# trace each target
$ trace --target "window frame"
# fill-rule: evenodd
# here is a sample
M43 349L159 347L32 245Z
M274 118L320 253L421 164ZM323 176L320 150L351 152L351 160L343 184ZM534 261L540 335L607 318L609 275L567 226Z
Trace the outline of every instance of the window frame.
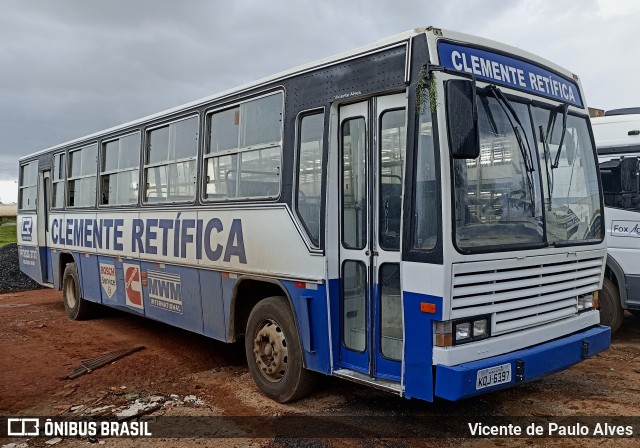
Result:
M202 137L203 141L202 148L202 158L200 191L202 203L219 204L250 202L252 201L269 202L278 202L282 197L284 149L284 131L286 96L284 88L280 87L278 89L260 93L253 96L243 98L233 102L222 105L217 105L204 111L204 131ZM207 191L207 168L208 160L213 158L237 155L241 159L242 153L268 149L280 147L280 161L278 178L278 193L274 196L248 196L228 198L208 198ZM241 148L237 148L229 149L218 152L210 152L211 119L215 114L233 109L243 104L270 96L282 94L282 107L279 145L271 143L254 145ZM237 178L236 182L241 179Z
M324 246L325 214L326 183L327 179L326 171L327 167L327 139L325 133L327 123L326 110L325 106L306 110L299 112L296 118L295 139L294 164L292 198L292 202L296 217L302 225L311 247L321 250ZM300 186L300 168L301 158L302 130L302 120L307 117L321 114L323 123L322 130L321 165L320 182L320 217L318 243L314 242L307 224L303 218L298 208L298 194Z
M193 110L184 114L147 126L140 130L141 134L140 172L139 177L140 181L139 202L143 207L155 207L174 204L196 204L198 200L198 161L200 157L202 142L202 131L201 114L199 110ZM184 200L149 201L146 197L146 193L148 180L147 169L152 168L176 164L192 160L195 162L196 172L196 178L194 186L194 195L192 199ZM196 151L194 156L175 159L168 159L161 162L147 163L149 145L151 140L150 137L151 132L194 117L197 118L198 128L198 140L196 144Z
M97 188L98 202L98 208L131 207L135 207L140 203L141 187L141 179L140 172L143 161L141 149L143 148L143 136L142 129L139 128L122 134L100 140L98 160L98 184ZM138 192L135 202L112 204L102 204L103 177L123 172L128 172L138 170ZM135 134L139 134L138 147L138 162L137 166L124 169L118 168L106 171L102 171L103 163L105 159L105 151L106 145L113 142ZM118 157L120 156L120 152L118 152Z
M407 136L407 151L405 165L405 200L403 204L403 232L401 249L403 261L410 261L429 264L442 265L444 254L443 218L444 214L443 205L443 185L442 173L443 165L440 142L440 127L439 120L441 116L437 109L432 111L430 102L425 112L430 115L432 126L432 137L435 180L435 201L432 212L437 215L436 224L436 240L430 248L415 248L417 231L416 212L420 206L417 202L417 185L421 115L420 111L416 107L416 92L414 88L410 94L408 105Z
M339 205L340 223L340 239L341 247L348 250L365 250L369 244L369 235L373 224L370 219L371 207L370 201L371 197L368 184L368 173L365 181L366 207L365 216L367 217L364 230L365 235L362 246L349 246L345 240L345 215L344 162L344 125L348 122L360 120L364 123L364 156L365 154L364 164L369 168L370 159L369 148L371 143L368 138L369 127L369 123L364 115L354 115L346 118L339 123L339 140L338 145L339 153L339 189L340 201Z
M67 153L66 168L65 199L65 208L70 209L88 209L97 207L97 195L98 187L97 183L98 173L98 168L99 150L100 148L98 140L88 143L87 143L68 149ZM92 205L70 205L69 203L70 195L69 182L81 179L89 178L94 176L95 189L94 200ZM70 176L71 162L71 154L74 153L95 145L96 147L96 155L95 170L94 174L75 176L76 177Z
M19 173L18 196L18 208L20 211L31 212L37 212L38 182L38 172L39 163L37 158L36 160L32 160L19 165ZM35 169L36 173L35 178L35 184L21 185L24 180L23 168L29 167L35 163ZM23 204L23 196L22 192L31 188L35 188L36 194L34 197L34 203L32 208L25 208Z
M67 205L67 163L68 155L66 150L53 154L53 159L51 181L51 210L63 210ZM56 184L60 184L58 183L62 183L63 187L63 203L61 207L57 207L55 201L56 197L55 194L55 190ZM64 158L61 163L62 171L62 177L56 180L56 166L55 164L56 158L61 156Z
M382 239L383 232L380 227L380 216L382 201L382 156L381 152L383 139L382 140L383 122L384 116L389 113L403 111L405 119L405 132L403 161L401 166L402 172L402 177L400 181L401 192L404 193L406 173L407 145L408 117L408 111L406 106L401 106L397 107L392 107L378 112L377 134L378 144L378 154L375 155L377 162L377 167L375 175L377 176L377 196L378 206L376 211L375 222L374 224L377 228L377 235L375 244L383 250L389 252L400 252L402 243L402 222L404 209L402 203L405 199L403 193L401 197L400 213L401 219L399 226L399 231L398 248L384 247ZM400 139L400 144L404 143Z

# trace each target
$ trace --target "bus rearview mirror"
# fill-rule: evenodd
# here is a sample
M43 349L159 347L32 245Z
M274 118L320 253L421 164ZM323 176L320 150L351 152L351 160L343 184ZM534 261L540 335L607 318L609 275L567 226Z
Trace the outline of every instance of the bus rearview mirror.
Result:
M480 152L479 141L478 120L475 84L473 80L461 80L457 79L447 81L446 88L448 139L451 155L455 159L474 159L478 157Z

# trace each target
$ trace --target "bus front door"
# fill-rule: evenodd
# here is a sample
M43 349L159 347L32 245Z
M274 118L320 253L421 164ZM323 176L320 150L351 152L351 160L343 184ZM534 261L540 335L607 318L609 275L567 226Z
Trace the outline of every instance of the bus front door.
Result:
M340 368L365 374L372 379L400 381L403 346L403 331L400 268L401 220L406 133L406 97L404 93L378 97L365 101L339 107L340 209L340 328Z
M51 171L47 170L40 173L40 178L37 210L38 216L43 218L38 220L37 229L40 260L42 275L42 283L52 283L53 281L51 257L51 253L48 246L49 238L49 222L50 200L50 177Z

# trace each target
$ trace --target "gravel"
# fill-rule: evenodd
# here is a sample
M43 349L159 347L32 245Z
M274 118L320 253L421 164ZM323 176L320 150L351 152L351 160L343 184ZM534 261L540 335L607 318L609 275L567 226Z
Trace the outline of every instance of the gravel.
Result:
M0 247L0 293L16 291L31 290L42 288L39 284L26 275L21 272L19 266L18 249L17 244L13 243Z

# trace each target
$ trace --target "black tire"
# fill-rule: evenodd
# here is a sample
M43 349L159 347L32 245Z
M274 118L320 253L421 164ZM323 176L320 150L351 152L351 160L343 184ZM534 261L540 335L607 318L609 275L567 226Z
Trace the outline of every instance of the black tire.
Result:
M66 265L64 270L62 283L63 297L63 301L65 309L69 317L73 320L83 320L89 318L93 310L93 304L83 299L81 295L80 285L75 261Z
M279 296L267 298L261 301L252 309L247 324L245 338L245 349L249 368L255 383L265 395L281 403L291 402L302 398L311 392L317 380L315 373L303 368L303 351L299 338L292 311L286 298Z
M624 315L624 312L621 306L619 291L616 285L609 279L605 277L604 279L603 286L599 293L600 313L600 324L611 327L611 334L614 334L620 327L622 323Z

